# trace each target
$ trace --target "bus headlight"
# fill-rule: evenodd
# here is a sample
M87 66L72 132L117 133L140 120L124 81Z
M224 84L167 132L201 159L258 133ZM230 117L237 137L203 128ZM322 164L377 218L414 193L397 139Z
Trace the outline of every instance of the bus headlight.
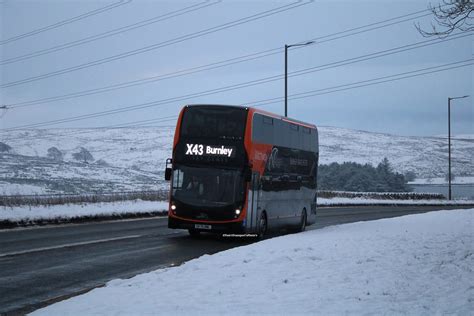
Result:
M175 211L176 209L176 205L172 204L171 206L171 210Z
M240 209L236 209L235 212L236 215L240 215L241 211Z

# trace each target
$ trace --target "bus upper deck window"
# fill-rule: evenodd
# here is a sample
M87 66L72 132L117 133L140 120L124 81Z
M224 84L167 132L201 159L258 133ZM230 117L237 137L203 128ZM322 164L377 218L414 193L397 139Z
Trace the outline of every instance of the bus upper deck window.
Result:
M273 118L268 117L264 116L263 117L263 123L271 125L273 125Z

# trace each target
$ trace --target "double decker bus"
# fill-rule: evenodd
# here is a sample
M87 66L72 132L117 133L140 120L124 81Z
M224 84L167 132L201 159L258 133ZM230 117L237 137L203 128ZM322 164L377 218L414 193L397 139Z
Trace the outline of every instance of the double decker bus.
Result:
M175 132L172 157L166 161L165 179L171 180L169 202L168 227L175 229L187 229L191 235L197 235L201 232L210 232L226 234L245 234L262 236L269 230L284 228L302 231L316 220L318 148L318 132L316 126L249 107L214 105L186 105L180 112Z

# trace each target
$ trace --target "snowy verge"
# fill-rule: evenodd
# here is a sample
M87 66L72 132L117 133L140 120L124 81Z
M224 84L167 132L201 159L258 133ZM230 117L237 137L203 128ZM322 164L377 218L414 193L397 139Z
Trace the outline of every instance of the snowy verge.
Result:
M317 201L318 206L340 206L363 205L375 205L379 206L388 205L415 205L413 206L421 205L419 206L428 205L438 206L459 205L474 205L474 200L441 200L437 199L429 200L399 200L375 199L353 198L347 198L337 197L335 198L318 198Z
M221 252L211 256L206 255L179 266L142 274L127 280L113 280L105 286L34 312L34 315L141 315L147 314L174 315L215 315L230 314L241 315L250 314L283 315L308 314L329 315L364 314L377 315L394 314L425 315L442 314L469 315L474 309L474 256L473 241L474 209L442 211L367 222L361 222L329 227L298 234L279 237Z
M417 185L445 185L449 184L446 178L440 177L436 177L438 178L424 178L416 179L413 181L408 182L408 184ZM453 179L452 180L452 184L474 184L474 176L458 176Z
M42 205L36 206L26 206L0 207L0 227L10 227L54 223L82 222L83 221L122 218L167 215L168 205L168 201L153 201L132 200L128 201L107 202L99 203L87 203L56 205L46 206ZM318 198L318 206L323 207L328 206L382 206L411 205L415 206L474 205L474 201L470 200L455 200L451 201L443 200L392 200L353 198L334 198L328 199Z
M93 203L71 204L47 206L34 206L0 207L0 226L10 226L9 223L18 223L23 225L54 222L68 222L78 220L92 219L134 217L140 215L166 215L168 207L168 202L162 201L152 201L133 200L129 201L125 201L102 203Z

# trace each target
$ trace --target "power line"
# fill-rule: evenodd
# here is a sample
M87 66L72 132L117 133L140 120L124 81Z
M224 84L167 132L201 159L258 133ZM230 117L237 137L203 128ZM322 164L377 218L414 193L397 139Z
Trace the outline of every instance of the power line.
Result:
M468 66L474 64L474 58L462 61L456 62L438 66L430 67L402 73L366 80L326 88L307 91L290 95L288 100L293 100L306 98L343 91L380 84L390 82L436 73ZM122 127L115 127L118 125L113 125L98 127L95 128L111 128L134 127L144 127L149 125L153 121L162 122L177 119L178 116L172 116L168 117L159 117L154 119L148 120L134 121L122 124ZM240 105L245 106L259 107L280 102L284 99L284 96L262 100L243 103ZM77 131L67 134L62 134L62 136L67 136L77 134L95 132L88 130L83 131ZM145 121L150 121L146 124L137 125L137 123L141 123ZM156 127L173 127L173 125L165 126L160 125ZM11 141L19 138L10 138L5 141ZM53 138L53 136L46 136L38 138Z
M444 71L456 69L472 65L474 64L474 58L456 62L412 71L386 76L352 83L320 89L312 90L291 95L291 100L306 98L316 96L365 87L390 82L436 73ZM285 99L282 97L278 97L257 101L251 104L252 106L257 107L280 102Z
M437 72L468 66L473 64L472 62L474 58L442 65L429 67L412 71L366 80L355 82L348 84L340 85L322 89L308 91L303 93L290 95L294 98L300 98L306 94L319 93L316 95L331 93L361 87L387 82L404 79ZM3 131L9 131L29 127L36 127L41 126L54 125L77 120L82 119L82 117L75 117L66 121L65 119L27 125L6 129ZM254 104L261 106L260 103L271 102L269 103L277 102L281 97L277 98L262 100L254 102ZM101 115L97 115L93 117L104 116L101 112ZM327 92L320 93L325 90ZM395 78L397 77L404 77L402 78Z
M75 98L102 93L150 83L174 78L219 68L235 64L253 60L276 54L281 52L282 48L276 48L257 53L247 55L234 58L201 66L198 66L182 70L161 75L115 84L98 88L80 91L63 95L56 96L21 102L10 104L11 108L15 108L55 102Z
M12 108L53 102L102 93L130 87L178 77L206 71L253 60L277 54L281 52L283 48L280 47L240 56L229 59L211 63L161 75L154 76L136 80L115 84L93 89L84 90L72 93L56 96L38 99L10 104ZM319 44L375 30L422 17L426 15L417 16L420 13L426 12L428 10L422 10L369 24L310 39L319 43ZM302 47L295 47L292 49L298 49ZM404 20L393 22L400 19Z
M151 119L135 121L131 122L123 123L112 125L103 126L97 128L118 128L129 127L130 125L134 126L138 123L142 124L146 124L153 123L170 121L175 119L179 116L175 115L169 115L171 116L160 117Z
M474 58L446 64L438 66L429 67L412 71L365 80L326 88L306 91L289 95L289 100L293 100L307 98L327 94L355 89L385 83L407 79L435 73L456 69L463 67L469 66L474 64ZM240 105L244 106L261 107L267 105L280 102L284 100L284 96L256 101L247 102ZM134 121L126 123L130 127L142 127L147 126L147 124L135 125L144 121ZM69 136L69 135L93 132L95 131L85 130L87 131L76 131L69 134L62 134ZM162 118L156 118L148 121L157 120L161 120L165 121L164 117ZM107 128L114 127L114 125L109 126L104 126L99 128ZM19 138L10 138L5 141L11 141ZM51 138L54 136L48 137L41 137L42 138ZM165 120L171 120L171 117ZM179 116L175 116L175 119ZM162 127L160 125L156 127Z
M258 13L213 27L165 41L115 55L74 66L40 75L2 84L0 88L6 88L44 79L80 70L117 60L154 50L164 47L217 32L226 29L270 16L296 8L314 2L311 0L304 2L298 0L296 2Z
M94 127L97 129L110 128L121 128L125 127L134 126L139 123L142 124L154 123L161 122L165 122L176 119L179 116L175 115L169 115L171 116L159 117L151 119L150 119L135 121L122 123L110 125Z
M307 91L290 95L288 99L293 100L311 97L338 92L385 83L407 79L440 72L469 66L474 64L474 58L465 60L437 66L429 67L412 71L365 80L352 83L335 86L326 88ZM284 97L278 97L276 98L266 99L257 101L253 101L240 104L242 106L260 107L266 105L280 102L284 100ZM132 126L134 127L143 126L153 123L150 121L158 121L158 122L165 121L163 118L157 118L153 119L140 121L132 121L120 127L128 127ZM171 119L178 119L178 114L170 117L165 117L167 121ZM149 123L142 125L135 125L138 123L144 122L149 121ZM111 126L105 126L100 128L105 128L116 127L113 125Z
M28 37L57 28L86 18L92 16L108 11L129 3L133 0L121 0L112 4L90 11L89 11L80 15L63 20L47 26L43 27L18 35L0 41L0 45L3 45L9 43Z
M222 1L220 0L200 7L200 6L210 1L208 0L201 3L162 15L126 26L115 29L78 40L65 43L45 49L40 50L19 56L10 58L0 61L0 65L9 64L43 55L62 50L87 43L108 37L151 24L190 12L202 9L206 7L214 5ZM427 9L396 17L379 22L373 23L341 32L328 35L331 36L372 26L400 19L406 17L416 15L430 10ZM395 22L399 23L430 15L430 13L419 16L412 17L407 20ZM312 39L313 40L317 40L325 38L323 37ZM392 22L386 26L393 25Z
M290 76L294 76L314 72L315 68L317 71L324 70L351 64L358 62L365 61L373 59L387 56L416 49L433 45L470 36L473 33L459 33L452 37L441 39L438 38L434 39L405 45L364 55L347 59L345 60L331 63L321 66L312 67L292 72Z
M283 79L283 75L281 74L222 87L175 97L127 106L116 109L109 110L75 116L38 123L28 124L11 128L6 130L21 128L40 127L40 126L55 125L68 122L82 120L142 109L172 103L178 101L182 101L193 98L210 95L253 86L271 82ZM302 69L290 73L289 77L297 76L338 67L382 57L393 54L411 50L426 46L457 39L471 35L469 34L459 34L443 39L427 40L420 42L377 52L326 64Z
M36 127L61 124L68 122L88 119L137 110L152 107L156 107L175 102L220 93L243 88L250 87L283 79L283 75L277 75L247 82L199 92L181 96L144 103L136 105L128 106L117 109L92 113L60 119L39 123L24 125L15 128L23 128ZM328 67L325 65L308 68L290 73L290 77L296 76L327 69L335 67ZM350 64L348 63L341 63L339 66Z
M96 133L96 129L116 129L138 127L146 127L152 124L174 121L178 118L178 115L171 115L173 116L159 117L152 119L147 120L133 121L120 124L108 125L104 126L100 126L89 129L87 128L78 130L74 129L73 131L61 133L60 137L91 133ZM59 135L43 135L39 136L35 136L34 139L46 139L57 138ZM12 137L3 140L7 142L14 140L23 139L26 137L18 138L14 137ZM174 125L154 125L152 126L167 127L174 127Z
M69 42L58 45L26 54L6 59L0 61L0 65L5 65L29 59L73 47L81 45L109 37L152 24L170 19L188 13L200 10L210 6L218 4L221 0L210 2L208 0L177 10L135 23L98 34L87 37L82 39Z

